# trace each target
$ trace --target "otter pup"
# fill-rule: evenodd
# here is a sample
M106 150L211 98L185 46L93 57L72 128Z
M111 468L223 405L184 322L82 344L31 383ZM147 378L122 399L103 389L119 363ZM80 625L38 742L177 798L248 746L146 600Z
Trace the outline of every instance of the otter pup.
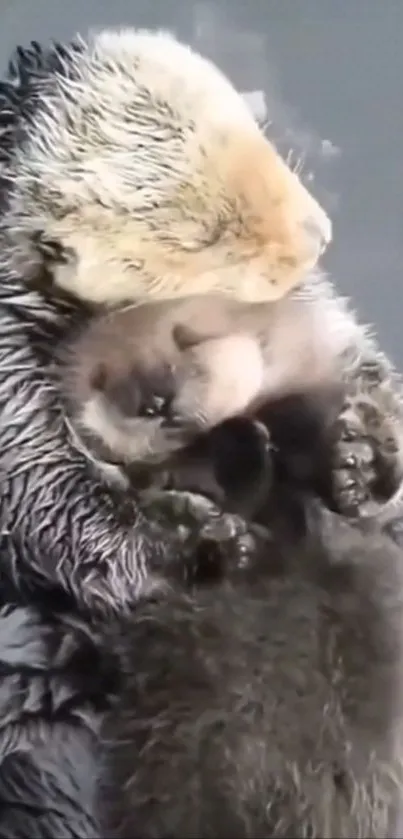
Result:
M183 546L177 543L177 526L163 534L156 531L151 517L142 515L136 498L110 492L85 455L75 447L67 434L62 398L53 380L54 348L73 325L86 320L90 310L219 290L241 299L258 301L280 296L313 268L331 237L331 223L323 209L259 129L246 103L216 66L168 33L126 29L99 31L65 44L33 45L15 51L0 90L0 298L1 335L0 390L1 413L0 464L3 478L1 555L16 588L57 588L82 609L94 612L125 609L161 580L168 562L176 562Z
M210 295L133 306L94 318L89 326L75 333L62 349L60 371L70 415L81 438L108 460L124 464L130 472L135 486L141 486L140 474L161 478L161 470L169 473L164 485L172 488L202 491L223 505L244 513L254 507L260 492L267 492L269 430L280 436L282 423L274 423L279 411L270 410L270 403L280 404L291 395L308 394L324 389L341 395L340 374L328 343L328 336L312 315L312 309L297 301L279 301L260 305L244 304L224 296ZM292 414L298 426L297 404L294 400ZM265 408L265 423L256 421ZM229 470L231 460L237 467Z
M382 505L402 483L402 393L400 380L370 333L323 274L312 271L331 233L329 219L259 131L247 108L216 67L165 33L146 33L127 29L101 32L63 44L38 45L17 49L0 90L0 186L1 190L0 261L0 384L1 424L0 433L2 569L11 593L9 601L49 593L52 606L63 593L74 614L105 615L136 605L166 570L173 553L177 558L176 526L159 537L150 521L140 515L137 499L124 500L121 493L110 494L66 434L62 398L53 381L54 346L94 303L106 307L221 289L245 301L265 301L304 280L299 293L342 339L342 360L348 395L340 418L333 476L337 478L337 500L344 510L360 511L370 498ZM42 778L53 793L49 811L59 814L62 804L57 785L39 770L10 789L10 766L3 765L0 784L15 813L18 803L25 819L36 818L30 832L35 834ZM54 775L70 775L74 763L60 756ZM79 812L79 796L70 792L67 812ZM27 784L35 805L28 811ZM163 648L168 673L170 649ZM60 300L58 288L70 297Z
M96 304L105 308L217 290L244 301L263 302L301 285L301 296L340 337L347 397L339 423L338 459L334 466L335 493L342 510L360 512L370 500L382 505L401 484L403 460L401 387L398 379L379 347L321 273L312 273L331 234L331 224L322 208L263 135L245 103L217 67L167 33L125 29L100 31L64 44L33 45L15 50L5 81L0 85L1 305L0 399L2 407L0 445L3 492L2 521L4 566L17 587L56 587L72 597L78 608L109 611L135 603L168 557L177 556L176 532L158 541L150 522L140 516L136 500L127 501L122 517L122 498L111 496L66 433L61 396L51 379L55 343ZM70 298L60 300L59 288Z

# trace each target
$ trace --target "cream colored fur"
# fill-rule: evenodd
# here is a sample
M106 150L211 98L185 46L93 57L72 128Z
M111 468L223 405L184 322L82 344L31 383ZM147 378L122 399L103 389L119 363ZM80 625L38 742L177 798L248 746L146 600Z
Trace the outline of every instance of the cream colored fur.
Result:
M363 510L363 504L399 498L403 472L403 407L401 381L366 325L358 323L354 312L322 274L311 271L332 233L327 215L261 133L248 107L216 67L167 34L124 30L100 32L77 45L27 51L15 72L24 74L16 104L11 84L7 92L4 125L0 126L3 170L7 202L0 234L1 263L8 278L8 297L17 296L19 305L33 305L36 317L61 323L61 310L54 296L47 302L35 290L43 274L83 300L108 306L218 291L244 301L272 301L297 285L296 294L310 306L342 363L348 393L340 423L339 460L335 465L342 510ZM21 297L21 283L32 282L25 301Z
M55 282L87 301L111 304L124 300L172 297L215 290L226 291L241 300L274 300L298 282L315 264L331 236L331 224L325 212L262 134L242 96L210 61L206 60L165 32L151 33L126 29L116 32L107 30L92 37L85 53L70 57L72 69L64 79L58 74L48 95L45 89L28 145L21 149L10 216L19 215L16 248L22 233L38 230L70 250L71 262L55 269ZM21 228L20 206L25 206L24 232Z

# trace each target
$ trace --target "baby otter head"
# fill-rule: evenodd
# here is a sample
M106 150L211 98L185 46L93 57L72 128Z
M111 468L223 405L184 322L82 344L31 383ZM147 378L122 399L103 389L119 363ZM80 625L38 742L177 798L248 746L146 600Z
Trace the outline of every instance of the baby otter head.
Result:
M290 299L264 304L245 304L222 295L196 296L134 305L96 317L68 342L61 365L63 390L67 395L71 413L83 435L101 443L113 457L126 462L143 461L161 461L171 453L187 446L189 442L232 417L254 413L261 404L295 393L314 390L338 379L338 367L321 332L322 324L310 316L312 309L301 301Z
M243 99L210 60L206 60L168 34L130 30L104 31L63 51L62 57L38 68L27 82L36 105L34 119L30 108L22 118L21 131L25 139L8 163L8 174L13 186L7 223L18 251L27 234L33 248L54 248L54 280L60 288L90 302L113 305L124 300L138 300L224 291L241 300L270 300L279 297L313 266L331 237L331 223L321 207L260 131Z
M110 458L125 462L157 463L185 446L199 434L233 415L242 413L260 390L264 377L263 359L257 337L246 334L222 334L234 313L228 307L241 305L220 296L213 298L207 294L199 307L198 297L156 302L129 307L96 317L85 327L73 334L62 349L60 366L62 389L66 395L68 411L81 435ZM195 334L191 328L198 313L199 329Z

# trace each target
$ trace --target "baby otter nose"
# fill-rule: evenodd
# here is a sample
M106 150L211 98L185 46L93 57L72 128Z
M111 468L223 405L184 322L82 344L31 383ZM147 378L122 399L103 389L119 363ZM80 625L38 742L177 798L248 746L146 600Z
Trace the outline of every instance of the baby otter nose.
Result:
M332 224L327 215L324 213L319 216L308 216L303 222L304 229L311 239L315 241L315 244L320 254L324 252L326 248L331 241L332 237Z

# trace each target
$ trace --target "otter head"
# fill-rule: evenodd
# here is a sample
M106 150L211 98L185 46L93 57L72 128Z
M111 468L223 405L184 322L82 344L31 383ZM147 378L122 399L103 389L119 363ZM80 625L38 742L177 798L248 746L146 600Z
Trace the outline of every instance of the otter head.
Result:
M42 71L39 58L31 81L34 111L27 107L20 126L25 139L11 157L8 176L13 185L7 222L17 238L16 251L24 238L56 255L52 269L57 287L87 302L112 306L120 302L223 291L240 300L267 301L283 295L315 264L331 237L331 223L322 208L261 132L244 100L215 66L164 32L104 31L64 51Z
M230 321L230 312L225 310L226 297L205 295L202 299L201 322L197 331L188 328L199 308L197 297L131 306L92 318L88 324L74 329L58 349L60 381L67 400L68 413L83 437L101 445L112 457L125 462L161 462L171 453L187 446L191 440L229 417L244 412L259 391L263 380L263 361L257 337L246 334L219 334ZM212 316L203 328L203 318L208 316L210 308Z

